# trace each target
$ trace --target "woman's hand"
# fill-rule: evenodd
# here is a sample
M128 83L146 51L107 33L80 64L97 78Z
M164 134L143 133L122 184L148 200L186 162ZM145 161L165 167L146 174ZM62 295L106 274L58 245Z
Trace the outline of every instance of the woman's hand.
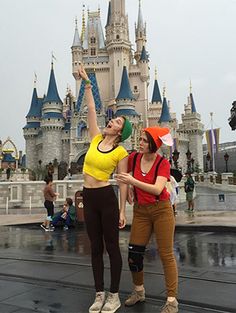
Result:
M126 225L126 217L124 212L122 212L124 211L120 212L119 225L119 229L121 229L125 227Z
M134 185L135 180L132 175L131 175L128 173L123 172L115 175L115 179L116 179L118 183L122 183Z
M80 77L84 80L89 80L88 76L82 64L81 63L78 69L78 73Z

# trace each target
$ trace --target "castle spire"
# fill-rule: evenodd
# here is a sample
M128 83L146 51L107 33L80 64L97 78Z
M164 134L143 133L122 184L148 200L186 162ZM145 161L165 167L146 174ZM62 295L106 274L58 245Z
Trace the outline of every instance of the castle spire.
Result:
M142 12L141 7L141 0L139 0L139 6L138 15L137 30L139 31L143 31L144 27Z
M192 113L196 113L196 111L197 113L196 108L193 96L192 89L192 84L190 79L190 99L191 109Z
M163 100L161 116L160 115L159 123L168 122L172 121L171 120L171 118L170 114L169 109L166 98L166 88L164 84L163 91Z
M154 87L152 97L152 101L150 102L154 103L158 103L158 102L162 103L162 101L159 87L157 77L157 68L155 68L155 76Z
M126 66L124 66L123 69L122 77L121 82L120 89L118 95L116 99L119 100L128 99L133 100L134 98L134 97L131 90Z
M73 42L72 47L80 47L81 45L81 41L79 36L78 27L78 23L77 18L76 16L75 23L75 30Z
M108 9L107 18L106 26L105 27L109 26L110 25L111 17L111 1L109 1Z
M51 70L49 82L47 94L44 100L44 103L49 102L57 102L62 103L61 99L60 98L58 93L57 86L54 73L53 64L53 59L55 59L54 55L52 53Z
M83 3L82 18L82 22L81 37L81 41L83 44L85 33L85 27L86 29L85 24L85 6Z

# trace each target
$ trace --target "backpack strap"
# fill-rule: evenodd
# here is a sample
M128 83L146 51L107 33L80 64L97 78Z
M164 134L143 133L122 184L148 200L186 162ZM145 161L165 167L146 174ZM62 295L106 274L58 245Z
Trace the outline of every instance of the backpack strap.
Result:
M164 158L163 155L157 164L155 170L155 172L153 184L155 184L156 179L158 174L158 170L160 165ZM158 200L159 199L159 195L156 195L156 199Z

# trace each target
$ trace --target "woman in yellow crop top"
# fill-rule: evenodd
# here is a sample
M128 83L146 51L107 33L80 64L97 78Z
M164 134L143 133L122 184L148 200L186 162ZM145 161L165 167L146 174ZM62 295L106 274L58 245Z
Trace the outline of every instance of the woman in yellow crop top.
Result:
M85 221L87 231L91 244L91 254L92 264L96 293L95 302L89 307L89 313L105 313L114 312L121 306L118 293L122 266L122 260L119 245L119 228L124 228L126 223L125 212L125 205L127 193L127 187L124 183L119 184L120 190L120 209L119 207L118 200L112 187L109 182L110 175L117 169L118 173L127 172L128 154L126 150L121 146L119 146L119 142L123 141L131 135L132 127L129 121L123 116L118 117L109 121L108 125L104 129L102 135L98 125L94 99L92 92L92 86L87 74L81 64L78 73L85 83L85 93L88 110L88 126L91 143L86 155L83 168L84 180L83 196ZM103 261L104 241L110 260L110 273L111 277L110 290L107 297L105 297L104 286L104 265Z

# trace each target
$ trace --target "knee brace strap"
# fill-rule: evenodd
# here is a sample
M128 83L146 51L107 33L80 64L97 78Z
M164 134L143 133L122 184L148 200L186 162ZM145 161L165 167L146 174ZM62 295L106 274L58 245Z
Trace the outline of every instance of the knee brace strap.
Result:
M139 272L143 270L143 258L145 251L146 246L141 246L137 245L129 244L129 248L128 259L129 267L131 272Z

